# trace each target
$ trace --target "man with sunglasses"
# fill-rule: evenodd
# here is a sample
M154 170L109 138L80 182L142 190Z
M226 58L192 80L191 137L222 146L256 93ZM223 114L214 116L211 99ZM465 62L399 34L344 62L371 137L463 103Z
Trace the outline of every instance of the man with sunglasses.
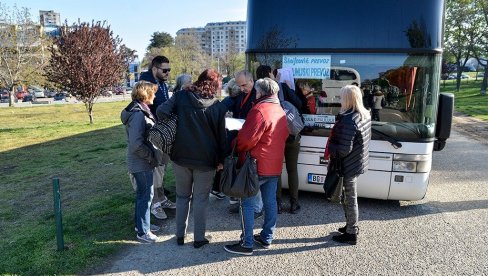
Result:
M156 110L158 106L165 102L169 99L168 88L166 82L168 81L171 68L170 67L168 58L164 56L155 56L152 61L148 71L142 73L139 80L144 80L158 85L158 89L155 95L155 98L152 105L149 106L151 113L157 118ZM154 195L152 203L151 212L157 219L166 219L167 216L163 209L176 209L176 204L171 201L164 194L169 192L163 188L163 180L166 166L169 161L169 156L163 153L163 163L158 166L154 169L153 185L154 189Z
M171 69L169 63L169 59L164 56L155 56L152 61L148 71L141 73L140 80L148 81L158 85L158 89L156 93L156 97L150 109L153 115L157 117L156 112L157 107L169 99L168 88L167 83Z

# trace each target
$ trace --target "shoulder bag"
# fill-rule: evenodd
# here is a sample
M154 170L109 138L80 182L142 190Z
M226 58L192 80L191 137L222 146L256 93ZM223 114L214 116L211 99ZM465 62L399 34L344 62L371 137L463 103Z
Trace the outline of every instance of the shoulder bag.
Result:
M340 202L343 188L343 177L339 174L340 161L334 158L330 160L327 173L323 187L326 197L329 202L338 203Z
M251 157L249 152L247 152L243 166L239 169L236 168L237 161L237 157L234 157L234 148L231 154L225 158L223 171L221 176L220 187L221 191L228 196L240 198L245 198L255 196L259 190L259 183L256 159Z
M158 121L154 126L149 129L148 134L148 139L154 146L170 156L172 150L173 144L175 140L176 135L177 123L177 115L172 113L168 117Z

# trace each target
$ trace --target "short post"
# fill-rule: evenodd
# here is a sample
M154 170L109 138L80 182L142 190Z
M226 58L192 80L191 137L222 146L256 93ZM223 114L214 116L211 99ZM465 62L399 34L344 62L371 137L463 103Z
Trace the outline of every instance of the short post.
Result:
M62 216L61 207L60 190L59 179L54 177L53 182L54 204L54 205L56 228L57 250L60 251L64 250L64 240L63 233Z

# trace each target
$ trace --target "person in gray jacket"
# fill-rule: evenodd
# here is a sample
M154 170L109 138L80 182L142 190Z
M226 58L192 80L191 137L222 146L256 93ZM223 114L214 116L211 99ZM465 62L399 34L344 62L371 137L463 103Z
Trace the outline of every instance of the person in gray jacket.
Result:
M205 237L208 203L209 197L216 171L222 169L227 145L225 127L225 115L228 108L215 97L221 86L221 76L216 70L208 69L201 73L196 82L188 89L175 92L169 100L157 108L157 118L164 118L173 113L177 115L178 120L175 140L170 157L173 162L173 166L176 183L176 236L178 245L183 245L187 227L191 201L193 205L194 227L194 238L193 247L198 248L209 243L209 239Z
M139 240L151 243L157 241L157 236L152 233L150 229L150 207L153 195L153 171L155 167L162 162L163 155L146 138L147 131L154 125L156 121L148 106L153 103L158 86L146 81L139 81L135 86L132 93L132 102L125 108L121 111L121 121L125 126L128 146L127 151L127 164L129 172L136 185L135 220L137 232L137 237Z
M346 226L342 227L337 230L343 234L337 236L333 236L333 240L341 243L356 244L358 230L357 178L367 170L369 161L369 142L371 138L371 118L369 113L363 105L362 98L362 94L359 88L353 85L347 85L341 89L341 110L334 125L326 147L325 160L330 158L329 167L333 163L337 164L339 175L343 176L343 183L344 189L342 197L342 203L346 219Z

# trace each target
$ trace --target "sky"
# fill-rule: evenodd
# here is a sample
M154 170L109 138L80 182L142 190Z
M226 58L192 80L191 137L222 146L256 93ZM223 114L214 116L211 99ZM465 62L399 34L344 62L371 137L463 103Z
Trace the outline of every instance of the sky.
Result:
M144 56L145 50L149 43L151 36L154 32L166 32L175 37L178 30L183 28L202 27L211 22L246 21L247 0L207 0L203 1L195 0L145 0L141 1L135 0L130 1L124 0L0 0L0 2L10 7L16 6L29 8L34 21L39 22L39 10L53 10L59 13L62 23L67 19L69 26L80 19L82 22L101 21L105 20L110 25L114 35L121 37L126 46L137 51L140 59Z

